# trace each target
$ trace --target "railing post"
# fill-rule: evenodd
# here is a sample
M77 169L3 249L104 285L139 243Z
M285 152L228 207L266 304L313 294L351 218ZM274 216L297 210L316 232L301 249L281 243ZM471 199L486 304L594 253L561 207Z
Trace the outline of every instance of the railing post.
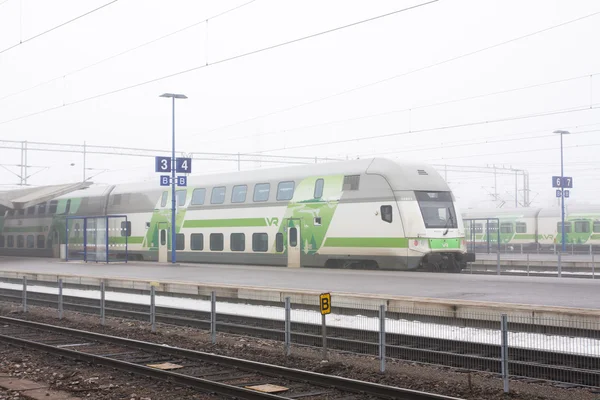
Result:
M286 296L285 301L285 355L288 356L291 354L291 298Z
M58 279L58 311L59 319L63 319L64 310L63 309L63 283L62 279Z
M562 273L562 253L560 250L558 253L558 277L561 277Z
M596 254L592 253L592 279L595 279L595 255Z
M501 275L500 264L500 251L498 248L497 257L497 275Z
M508 339L508 323L506 314L502 314L501 319L501 364L503 383L503 387L504 393L509 393L509 382L508 378L509 374Z
M105 325L105 284L103 280L100 284L100 309L101 325Z
M154 332L156 331L156 310L155 297L156 293L155 286L151 284L150 291L150 313L151 331Z
M385 320L385 316L386 312L385 309L385 305L380 305L379 314L379 348L380 368L380 372L383 373L385 372L386 356L386 341Z
M27 311L27 277L25 276L23 276L23 280L22 299L22 308L24 313L28 312Z
M210 315L211 321L210 328L211 336L211 340L212 344L216 344L216 333L217 329L216 324L216 292L212 290L211 295L211 317Z
M327 333L326 318L326 314L322 314L322 339L323 357L324 361L328 358L327 341Z
M527 253L527 276L531 275L530 274L530 255L531 254Z

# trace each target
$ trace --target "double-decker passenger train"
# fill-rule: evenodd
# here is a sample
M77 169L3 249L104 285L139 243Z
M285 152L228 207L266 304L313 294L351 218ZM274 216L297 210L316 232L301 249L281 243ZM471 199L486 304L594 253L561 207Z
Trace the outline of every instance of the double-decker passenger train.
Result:
M176 190L177 205L175 246L178 261L187 262L246 264L313 267L372 268L405 270L420 269L459 272L475 255L467 252L463 223L450 189L443 179L431 166L376 158L333 163L327 163L188 177L188 187ZM167 261L171 242L171 189L159 186L158 182L95 186L68 194L23 210L8 210L0 221L0 255L23 255L58 256L60 245L69 240L69 252L91 242L90 237L83 241L84 227L73 218L79 216L124 216L117 231L106 237L112 254L125 259L125 239L128 259ZM68 237L66 233L67 216L70 220ZM94 237L96 247L99 239Z

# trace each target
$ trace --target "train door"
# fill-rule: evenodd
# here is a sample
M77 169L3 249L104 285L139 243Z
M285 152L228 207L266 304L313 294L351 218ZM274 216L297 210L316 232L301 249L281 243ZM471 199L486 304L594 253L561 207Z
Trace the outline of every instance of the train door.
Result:
M287 245L288 263L288 267L293 268L299 268L301 265L301 239L300 220L288 219L287 222Z
M158 261L165 264L168 260L168 223L158 223Z

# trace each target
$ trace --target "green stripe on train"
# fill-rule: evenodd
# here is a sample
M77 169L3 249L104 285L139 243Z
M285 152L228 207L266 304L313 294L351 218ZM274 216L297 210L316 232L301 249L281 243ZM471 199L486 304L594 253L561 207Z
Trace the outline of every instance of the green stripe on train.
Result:
M534 240L536 239L536 235L534 234L515 234L514 237L515 240L523 240L525 239L530 240Z
M4 232L5 232L25 233L30 232L43 232L45 227L41 226L30 226L28 227L4 227Z
M211 228L234 227L262 227L267 226L266 218L240 218L238 219L219 219L197 220L188 220L183 223L183 228Z
M324 245L326 247L364 247L397 248L408 248L408 239L404 238L379 238L367 237L363 238L357 237L342 238L336 237L326 238Z

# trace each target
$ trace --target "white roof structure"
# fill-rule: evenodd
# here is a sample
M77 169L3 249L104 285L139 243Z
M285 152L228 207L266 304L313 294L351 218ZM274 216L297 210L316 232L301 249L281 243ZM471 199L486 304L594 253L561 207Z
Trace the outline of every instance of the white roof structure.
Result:
M10 209L24 209L55 198L62 195L70 193L74 191L87 188L91 186L93 182L79 182L81 183L33 187L0 192L0 205Z

